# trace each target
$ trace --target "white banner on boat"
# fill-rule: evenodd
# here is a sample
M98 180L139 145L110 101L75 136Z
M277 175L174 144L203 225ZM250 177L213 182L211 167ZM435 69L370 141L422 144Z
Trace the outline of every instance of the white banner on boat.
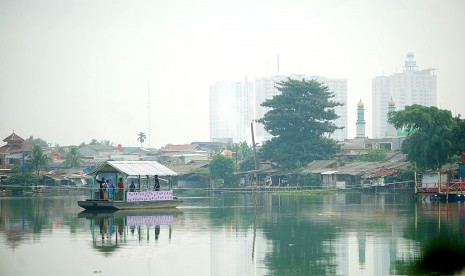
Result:
M128 192L127 195L127 202L144 201L152 201L169 200L173 200L173 192L171 191L148 191L144 192Z

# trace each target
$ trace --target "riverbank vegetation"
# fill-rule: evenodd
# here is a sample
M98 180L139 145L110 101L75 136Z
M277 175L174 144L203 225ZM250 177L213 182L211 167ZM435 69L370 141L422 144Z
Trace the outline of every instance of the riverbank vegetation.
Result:
M393 124L397 129L402 129L407 132L407 136L402 145L402 152L406 154L409 161L415 164L421 170L431 169L435 170L440 168L445 164L454 160L458 160L458 158L465 150L465 120L461 119L460 115L454 118L450 110L443 110L433 106L429 107L416 105L408 106L403 110L391 113L389 117L389 122Z

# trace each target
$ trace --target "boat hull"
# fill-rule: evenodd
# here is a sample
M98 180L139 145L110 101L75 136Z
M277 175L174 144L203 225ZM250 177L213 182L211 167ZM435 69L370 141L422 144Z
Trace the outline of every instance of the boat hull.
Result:
M133 202L119 201L95 200L88 200L78 201L78 205L86 210L106 210L108 211L125 210L154 209L159 209L176 208L182 201L178 199L171 200L147 201L137 201Z

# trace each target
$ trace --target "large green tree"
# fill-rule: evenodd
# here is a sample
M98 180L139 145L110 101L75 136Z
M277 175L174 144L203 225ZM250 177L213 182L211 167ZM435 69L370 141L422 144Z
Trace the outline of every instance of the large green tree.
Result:
M233 180L234 164L233 160L231 158L223 156L222 154L218 154L213 157L208 166L210 174L210 176L214 179L223 179L225 184L231 184L232 180Z
M281 93L266 101L260 105L271 109L258 122L262 123L267 131L274 136L270 141L264 143L260 153L261 158L278 163L281 167L288 168L295 168L308 163L314 160L331 158L341 149L337 142L329 137L338 128L333 121L339 117L335 112L334 108L342 104L331 99L335 96L326 86L314 80L301 80L287 79L289 80L277 83L277 88Z
M402 152L406 154L409 161L416 163L417 167L421 169L437 169L451 160L451 157L464 150L463 138L465 134L465 128L461 119L457 118L453 118L451 112L447 110L443 110L433 106L429 107L418 105L407 106L404 110L392 113L389 117L389 122L393 124L397 129L403 128L407 130L408 134L402 145Z

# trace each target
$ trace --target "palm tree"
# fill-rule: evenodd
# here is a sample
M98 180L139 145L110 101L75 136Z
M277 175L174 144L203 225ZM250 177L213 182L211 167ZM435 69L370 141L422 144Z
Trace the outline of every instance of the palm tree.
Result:
M35 170L37 174L38 175L39 175L40 169L46 166L49 161L49 157L45 154L44 155L41 146L37 145L34 145L33 148L32 152L32 156L31 161Z
M145 133L141 132L138 134L138 136L137 140L140 141L141 145L141 149L142 147L142 145L146 138L146 137Z
M78 150L78 147L76 146L71 146L69 149L68 153L67 153L65 162L69 167L74 168L80 165L80 160L81 156Z

